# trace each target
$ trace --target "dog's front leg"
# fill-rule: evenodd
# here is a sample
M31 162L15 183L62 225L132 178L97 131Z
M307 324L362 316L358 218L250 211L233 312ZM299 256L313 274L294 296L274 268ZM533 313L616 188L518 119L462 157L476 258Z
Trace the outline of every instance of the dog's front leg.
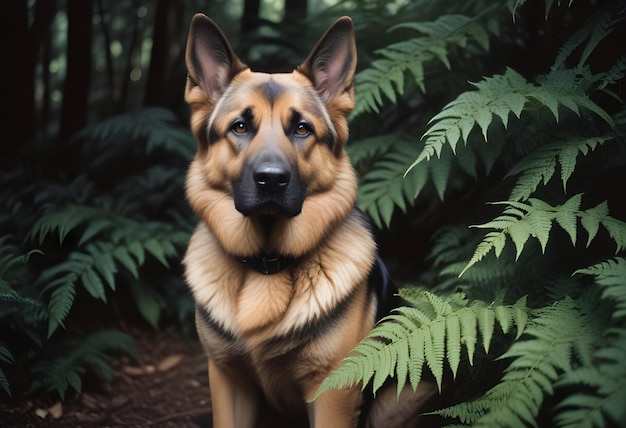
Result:
M240 383L236 381L210 359L208 367L209 377L209 382L211 397L214 428L253 428L256 423L259 408L257 398L254 392Z
M308 405L308 415L311 428L325 428L329 427L344 428L353 428L357 426L360 405L361 403L361 394L358 388L347 389L329 390L323 393Z

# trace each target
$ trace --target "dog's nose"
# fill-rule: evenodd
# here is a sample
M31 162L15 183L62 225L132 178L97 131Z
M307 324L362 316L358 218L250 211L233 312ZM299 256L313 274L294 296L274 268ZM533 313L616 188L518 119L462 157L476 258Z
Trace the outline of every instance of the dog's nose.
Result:
M266 161L258 164L253 171L253 178L258 188L269 193L276 193L284 189L289 183L291 176L289 167L282 162L278 161Z

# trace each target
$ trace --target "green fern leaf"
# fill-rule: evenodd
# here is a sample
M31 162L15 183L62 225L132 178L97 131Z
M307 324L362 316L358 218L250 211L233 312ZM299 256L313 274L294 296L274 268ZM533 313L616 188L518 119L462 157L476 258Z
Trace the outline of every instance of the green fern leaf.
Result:
M582 337L590 340L584 345L591 350L597 337L591 318L571 299L565 299L552 306L538 310L524 332L528 338L514 343L511 347L500 359L512 359L501 381L475 401L462 403L432 413L459 419L464 423L469 423L473 426L521 426L534 425L541 405L545 396L551 394L563 373L571 369L572 351Z
M575 168L577 157L579 153L586 155L613 137L609 134L602 136L576 139L560 142L551 143L541 147L527 156L510 170L507 176L520 175L510 195L510 200L516 201L527 200L536 190L540 183L547 184L555 173L557 164L561 165L561 178L564 191L566 191L567 183Z
M581 54L578 66L582 66L601 41L614 30L617 23L624 19L623 15L618 12L617 5L611 5L600 10L586 21L583 27L578 30L566 43L559 52L552 67L553 71L564 67L565 62L578 47L582 45L585 40L589 39Z
M1 368L0 371L0 386L6 393L10 398L12 396L9 382L3 370Z
M431 180L436 190L440 200L443 201L445 192L448 186L448 181L450 177L450 170L451 172L453 158L451 154L446 152L441 154L441 157L437 161L436 165L434 164L429 168Z
M595 364L591 366L582 366L566 373L557 386L567 387L585 385L592 388L592 390L579 388L560 402L557 406L559 410L555 420L561 427L597 427L610 426L609 421L618 424L626 417L624 406L626 399L626 365L623 358L626 353L626 339L623 335L612 339L607 347L600 348L594 355Z
M445 351L445 340L446 324L445 320L434 320L431 324L425 337L424 344L424 353L426 362L431 372L434 376L439 390L441 390L443 375ZM454 343L456 348L457 344L460 351L460 344Z
M445 363L456 374L460 359L460 353L464 344L470 361L472 361L479 330L484 344L490 342L493 335L495 322L504 318L511 320L526 320L518 312L527 312L524 299L511 306L499 305L486 306L478 302L469 306L463 295L455 295L443 298L423 290L409 289L401 292L416 307L400 307L378 325L353 351L339 368L323 381L315 397L329 389L351 386L360 382L363 388L373 379L372 386L375 392L386 379L396 375L398 395L404 386L408 377L410 384L415 391L421 378L423 366L425 364L434 376L437 384L441 388ZM500 311L512 312L508 317L494 315L498 306ZM517 328L519 333L525 326L518 324Z
M478 333L477 335L478 328L477 313L474 311L461 311L458 316L461 326L461 339L466 348L469 362L473 365L473 359L475 352L476 345L478 342Z
M427 182L428 172L427 168L415 171L405 177L405 173L409 162L416 153L415 147L403 145L386 154L374 164L372 171L364 175L359 190L358 201L360 207L367 212L378 226L389 225L394 210L396 206L405 211L408 201L412 202Z
M140 263L132 257L130 252L128 248L124 246L118 246L111 252L111 256L116 260L129 271L132 275L134 279L139 279L139 272L138 267Z
M93 269L87 269L82 272L80 276L80 280L83 286L89 293L93 297L97 299L101 300L106 303L106 298L105 289L103 283L100 278Z
M99 331L88 335L81 341L73 340L62 343L62 352L57 357L39 362L34 367L35 380L31 386L31 390L43 390L57 393L61 399L65 399L67 394L71 389L80 394L82 387L82 377L89 373L93 373L106 380L111 380L113 372L109 364L109 355L126 354L132 357L136 361L140 361L135 351L133 338L124 333L113 331Z
M191 160L196 152L196 142L188 130L179 126L178 120L172 111L162 108L151 107L123 114L98 123L77 134L76 138L80 139L84 138L91 142L90 146L101 152L96 156L92 156L98 160L92 165L102 165L114 155L114 151L121 145L128 144L129 140L136 144L142 141L145 145L146 155L162 149L168 153L180 156L184 159Z
M461 324L458 316L451 315L447 320L445 324L446 328L445 335L446 339L447 359L449 365L452 371L454 377L456 377L461 358L461 347L456 345L461 343Z
M62 244L66 236L79 225L84 223L91 222L95 215L100 214L100 211L94 208L81 206L68 206L61 210L44 215L38 220L28 234L27 239L32 240L37 240L40 245L49 234L56 230L58 234L59 243Z
M373 62L370 67L358 73L355 77L355 91L357 95L357 101L351 117L370 111L379 112L379 106L383 104L383 95L395 104L396 98L396 93L402 95L404 91L404 77L406 70L412 74L417 85L425 92L424 73L424 65L435 59L439 60L448 68L452 67L447 57L450 46L455 45L465 47L470 40L475 41L478 45L487 50L489 46L488 30L479 20L460 15L445 15L432 22L414 23L407 23L396 26L391 29L404 28L419 32L423 36L392 44L375 53L384 57Z
M509 235L515 243L517 252L516 258L518 258L529 236L536 238L544 251L549 238L552 222L559 224L569 235L573 243L575 243L577 232L575 219L580 219L583 227L589 234L587 246L595 236L601 223L616 244L617 252L626 248L626 223L609 216L606 201L595 207L583 211L579 210L582 194L574 196L560 206L553 207L537 199L529 199L530 205L519 202L499 202L494 204L509 204L503 215L488 223L471 227L501 229L497 232L489 232L478 246L470 260L461 272L459 277L492 250L493 248L498 258L506 241L504 235Z
M5 364L9 364L13 365L15 362L12 354L9 349L4 346L0 346L0 362ZM0 368L0 386L6 393L10 397L12 396L9 382L3 370Z
M392 150L395 145L407 145L413 141L411 136L401 133L395 133L393 134L386 134L374 136L359 140L352 141L346 146L346 150L353 165L358 169L359 165L362 163L378 157L383 154Z
M154 290L138 282L130 282L130 289L134 296L134 300L141 315L148 323L156 329L158 326L162 308L164 305L162 300Z
M613 127L615 122L607 113L584 94L580 94L577 88L566 88L554 82L565 72L552 76L540 86L533 86L512 69L508 68L504 75L498 75L484 79L480 82L473 84L478 91L464 92L430 120L430 127L421 138L425 140L425 147L409 168L410 169L425 160L429 160L434 156L440 157L446 143L454 154L460 139L466 144L470 132L477 124L481 130L484 138L488 142L487 131L492 122L494 114L500 118L505 127L512 111L518 118L525 105L533 100L549 109L557 121L559 121L559 105L563 105L580 116L579 106L584 107L599 116Z
M595 283L599 285L603 289L602 296L603 299L613 302L615 308L612 312L611 316L615 321L626 317L626 259L622 257L616 257L616 258L602 262L584 269L577 270L574 274L580 274L593 275L595 278Z
M496 318L493 308L487 307L482 307L482 305L476 306L477 312L477 318L478 326L481 336L483 339L483 346L486 353L489 353L490 343L494 333L495 322Z
M68 278L62 278L52 282L49 286L55 288L51 295L48 307L49 316L48 337L52 335L59 325L64 326L63 321L68 315L74 301L75 293L75 283L78 277L72 276Z

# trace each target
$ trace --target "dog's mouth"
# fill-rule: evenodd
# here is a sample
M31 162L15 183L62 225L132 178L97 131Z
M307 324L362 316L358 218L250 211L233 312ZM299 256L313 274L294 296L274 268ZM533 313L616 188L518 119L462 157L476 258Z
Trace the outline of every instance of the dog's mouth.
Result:
M239 184L234 186L233 194L236 209L245 216L253 216L262 219L274 219L278 217L292 218L300 214L302 209L306 187L304 186L296 186L299 188L293 190L269 195L255 189L246 189L244 185Z

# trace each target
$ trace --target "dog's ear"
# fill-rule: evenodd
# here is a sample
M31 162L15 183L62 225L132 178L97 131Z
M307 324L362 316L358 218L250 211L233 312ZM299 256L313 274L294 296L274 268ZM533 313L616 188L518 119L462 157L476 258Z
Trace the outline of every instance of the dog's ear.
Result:
M343 17L335 21L323 35L304 62L298 69L310 79L325 101L344 95L348 98L352 108L354 103L353 90L353 81L357 60L354 30L351 18Z
M198 12L193 18L190 26L185 57L189 80L192 85L188 85L188 90L193 86L198 85L212 98L219 97L236 74L248 67L236 56L231 46L217 24L205 15Z

